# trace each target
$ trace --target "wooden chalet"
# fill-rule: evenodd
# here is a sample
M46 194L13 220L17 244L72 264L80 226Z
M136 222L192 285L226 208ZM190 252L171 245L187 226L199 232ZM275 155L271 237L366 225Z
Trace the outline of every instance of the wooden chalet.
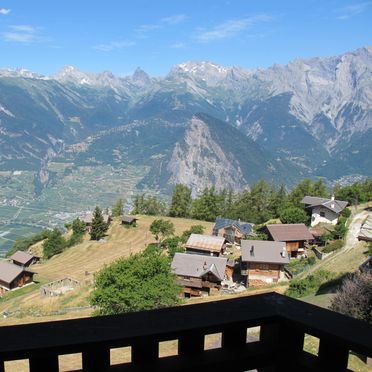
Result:
M305 204L305 208L311 211L311 226L314 226L320 223L327 223L331 224L336 225L341 214L348 204L348 201L336 200L333 195L331 199L310 196L306 196L302 199L301 203Z
M5 261L0 261L0 296L9 291L23 286L33 281L33 277L34 273L28 269Z
M289 259L285 242L262 241L256 240L242 240L241 249L241 275L246 277L246 282L247 286L263 285L277 282L285 279L284 265L289 263Z
M136 226L138 219L133 216L131 216L123 215L122 218L122 222L121 220L122 225L132 226Z
M94 212L88 212L80 218L85 224L86 226L86 230L89 234L90 233L92 229L93 213ZM102 213L103 219L106 224L110 224L111 220L111 215L108 213Z
M176 274L178 283L183 287L182 293L183 297L210 295L217 293L221 288L221 282L228 276L230 272L227 268L227 258L181 253L176 253L172 261L171 267L173 272Z
M21 251L16 251L10 258L13 264L23 267L27 267L39 261L40 257L35 256L27 252Z
M226 239L223 237L206 235L198 234L191 234L185 245L186 252L192 254L206 255L215 256L220 256L224 251L226 247L225 246Z
M288 253L291 257L295 257L302 256L305 252L305 244L314 239L313 235L309 231L305 224L270 224L266 226L266 230L269 236L270 240L275 241L281 242L285 242Z
M363 241L372 242L372 215L370 215L364 222L361 227L360 231L358 235L358 239L359 241Z
M253 230L253 224L245 222L238 220L234 220L223 218L216 218L215 224L213 228L213 235L217 236L221 236L225 238L229 243L233 244L235 243L240 244L242 239L243 238L248 235L251 235Z

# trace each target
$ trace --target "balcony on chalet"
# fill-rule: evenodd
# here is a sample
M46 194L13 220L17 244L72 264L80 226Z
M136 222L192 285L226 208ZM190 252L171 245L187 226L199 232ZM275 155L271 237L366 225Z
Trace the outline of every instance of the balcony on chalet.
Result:
M262 371L346 371L350 351L372 357L372 325L275 293L253 296L121 315L89 318L33 324L0 327L0 372L5 371L5 362L20 359L29 359L29 371L59 371L59 356L68 354L81 353L81 363L84 371L244 371L255 369ZM131 361L126 363L111 365L110 350L122 347L131 347ZM159 357L159 343L171 340L178 340L178 352L173 356ZM318 355L309 354L303 350L305 333L320 338ZM222 333L222 343L215 349L205 350L205 336L216 333ZM260 327L259 337L255 340L247 339L247 328Z

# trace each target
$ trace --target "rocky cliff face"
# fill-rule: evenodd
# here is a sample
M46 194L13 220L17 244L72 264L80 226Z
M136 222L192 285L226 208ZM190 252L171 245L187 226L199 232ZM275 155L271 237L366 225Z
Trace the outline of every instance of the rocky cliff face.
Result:
M176 143L170 160L167 166L167 170L171 175L169 181L172 184L181 183L190 186L195 193L200 192L205 186L215 186L217 189L230 188L234 190L239 190L243 185L247 183L238 164L234 158L225 153L223 145L218 143L213 139L211 131L207 124L197 117L193 117L190 121L184 137L181 142Z

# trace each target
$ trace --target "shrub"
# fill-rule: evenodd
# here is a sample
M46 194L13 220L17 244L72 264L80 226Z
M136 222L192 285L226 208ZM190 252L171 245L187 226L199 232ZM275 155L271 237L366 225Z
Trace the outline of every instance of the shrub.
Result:
M336 295L332 301L330 308L335 311L372 323L372 278L371 274L363 273L365 274L356 274L345 279L342 284L341 288L337 291Z
M338 240L334 241L325 246L322 250L323 253L328 253L341 249L343 246L343 241L341 240Z
M349 208L345 208L342 212L342 216L346 218L349 218L351 215L351 210Z
M285 224L305 223L308 222L308 216L304 210L300 208L296 207L289 207L285 209L280 213L280 220Z
M296 279L292 280L288 289L285 293L288 296L296 298L303 297L317 291L321 285L330 280L334 278L335 274L324 270L319 270L314 273L310 275L303 279Z

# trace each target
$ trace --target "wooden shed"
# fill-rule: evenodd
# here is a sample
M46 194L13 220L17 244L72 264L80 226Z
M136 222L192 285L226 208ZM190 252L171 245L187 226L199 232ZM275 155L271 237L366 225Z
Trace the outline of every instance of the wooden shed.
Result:
M27 252L21 251L16 251L10 258L13 264L23 267L27 267L39 261L40 257L35 256Z
M14 264L3 261L0 261L0 295L2 295L8 291L20 287L32 282L34 273L28 269L22 267Z

